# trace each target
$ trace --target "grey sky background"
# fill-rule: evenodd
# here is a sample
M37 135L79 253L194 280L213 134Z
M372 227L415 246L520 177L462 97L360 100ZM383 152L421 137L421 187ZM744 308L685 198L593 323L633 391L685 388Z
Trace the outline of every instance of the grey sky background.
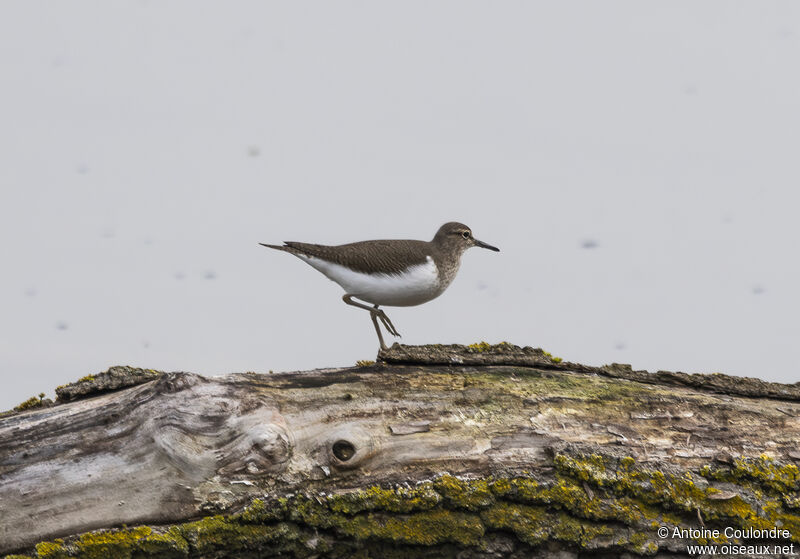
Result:
M730 373L788 382L800 381L798 361L800 126L800 4L794 2L211 2L194 0L178 2L3 2L0 20L0 232L3 241L0 281L0 409L8 409L29 396L116 364L215 374L349 365L375 356L377 343L368 315L341 303L341 288L295 258L262 248L256 243L295 240L335 244L371 238L430 238L444 221L461 220L502 252L468 251L457 280L440 298L420 307L387 310L406 343L509 342L543 347L567 359L594 364L629 362L638 368Z

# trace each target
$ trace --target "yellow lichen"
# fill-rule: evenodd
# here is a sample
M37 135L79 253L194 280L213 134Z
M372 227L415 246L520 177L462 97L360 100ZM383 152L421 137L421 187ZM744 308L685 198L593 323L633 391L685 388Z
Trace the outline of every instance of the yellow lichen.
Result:
M575 544L581 547L587 547L595 538L610 536L613 532L609 526L580 520L563 513L551 513L544 507L538 507L520 504L503 502L496 504L480 513L482 519L488 528L511 531L522 541L533 546L540 544L550 539L554 539Z
M23 411L34 408L39 407L41 403L40 399L34 396L19 404L12 409L15 411Z
M38 558L59 559L70 557L79 557L83 559L103 559L109 557L124 559L144 555L166 559L184 557L188 554L189 547L178 527L173 527L164 533L155 533L148 525L129 529L91 532L80 535L73 543L66 544L61 540L37 544L35 548Z
M405 513L422 510L429 510L441 502L442 496L435 491L431 483L425 483L413 488L384 489L379 487L371 487L365 490L330 496L327 500L327 505L332 511L352 515L360 512L374 510L383 510L391 512Z
M710 479L736 483L749 482L778 494L788 494L800 490L800 469L794 464L779 465L771 458L765 455L755 458L736 458L732 467L713 468L709 465L701 469L701 474Z
M545 522L548 518L544 508L525 505L501 502L496 504L480 513L481 517L487 528L511 531L522 541L530 545L537 545L546 540L552 527Z
M217 515L199 520L182 526L181 532L199 554L208 554L218 551L231 552L260 549L276 540L282 539L282 524L275 527L269 525L243 524L222 515Z
M449 475L444 475L434 481L433 488L445 498L447 502L458 508L471 511L486 507L494 503L494 498L490 489L487 479L467 480L461 480Z
M553 356L550 352L544 351L543 350L543 354L554 363L559 363L563 361L562 357Z
M13 410L18 412L37 408L42 406L44 402L45 393L41 393L37 396L34 396L21 403L13 408Z
M35 550L38 558L56 559L60 559L64 557L68 557L67 553L63 546L63 540L58 539L51 542L43 542L36 545Z
M800 542L800 517L784 511L778 498L764 498L760 507L755 507L737 495L729 499L720 500L708 498L718 492L715 488L697 485L694 474L686 472L682 475L669 474L656 470L645 470L633 469L633 463L625 459L625 466L615 470L602 456L572 457L557 455L556 464L561 471L585 480L599 487L609 488L615 495L632 497L646 504L690 514L699 512L706 520L724 520L734 527L768 529L777 525L791 525L799 528L791 538ZM739 480L746 477L774 490L781 487L790 487L795 481L796 468L792 465L786 466L775 466L769 458L763 456L756 460L738 459L733 469L723 472L706 467L701 469L701 474L712 479ZM680 518L673 522L674 526L680 524Z
M510 342L503 341L493 345L488 343L482 340L481 342L470 344L466 346L469 352L474 353L480 353L488 351L491 351L511 349L516 347L509 343Z
M402 544L431 545L449 542L465 545L476 545L484 534L484 526L476 515L442 509L416 513L400 517L380 515L373 513L357 516L335 524L336 530L359 540L370 539L380 539Z
M467 347L474 352L482 352L490 350L492 346L488 343L484 341L479 342L471 344L467 346Z

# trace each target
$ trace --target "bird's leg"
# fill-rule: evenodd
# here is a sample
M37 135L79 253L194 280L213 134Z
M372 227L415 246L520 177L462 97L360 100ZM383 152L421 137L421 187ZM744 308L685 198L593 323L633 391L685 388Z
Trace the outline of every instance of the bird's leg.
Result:
M369 311L378 337L381 349L384 350L388 349L384 341L377 319L380 319L388 331L393 335L399 337L400 335L384 311L378 308L378 304L371 307L352 300L352 295L347 294L343 296L343 301L347 304Z
M377 316L379 317L389 333L397 337L401 337L398 331L397 331L384 311L379 309L378 305L374 305L374 308L377 312Z
M379 339L381 350L387 350L388 348L385 344L377 320L379 317L388 331L394 335L399 335L383 311L377 308L377 304L375 307L371 307L352 300L352 295L347 294L342 297L344 303L369 311Z
M370 313L372 321L379 339L380 347L381 350L386 350L389 348L385 344L380 328L377 321L377 315L374 313Z

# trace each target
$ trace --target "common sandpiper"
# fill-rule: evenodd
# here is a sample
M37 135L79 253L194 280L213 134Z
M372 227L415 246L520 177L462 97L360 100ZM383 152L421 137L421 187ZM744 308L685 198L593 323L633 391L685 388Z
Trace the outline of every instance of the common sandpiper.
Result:
M372 240L334 246L288 241L281 246L259 243L266 247L291 253L319 271L344 289L343 301L347 304L366 310L370 313L382 350L387 349L378 323L379 319L389 333L395 336L401 336L380 306L415 306L429 301L441 295L456 276L464 250L475 246L499 252L497 248L474 238L470 228L458 222L449 222L441 226L431 241L411 240ZM353 300L354 298L372 305Z

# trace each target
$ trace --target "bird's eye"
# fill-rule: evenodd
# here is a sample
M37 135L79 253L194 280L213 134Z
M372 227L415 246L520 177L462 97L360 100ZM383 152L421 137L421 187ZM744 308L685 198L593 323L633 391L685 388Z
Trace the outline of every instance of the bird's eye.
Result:
M468 231L463 231L462 234L463 238L468 239L470 238L470 232Z

